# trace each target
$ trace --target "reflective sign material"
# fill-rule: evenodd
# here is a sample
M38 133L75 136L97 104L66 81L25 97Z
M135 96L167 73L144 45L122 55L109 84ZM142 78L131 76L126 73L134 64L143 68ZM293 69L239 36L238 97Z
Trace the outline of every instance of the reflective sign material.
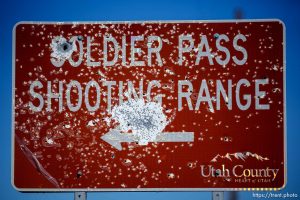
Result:
M285 33L283 22L276 20L254 20L252 21L188 21L122 22L36 23L23 22L16 25L14 30L13 85L13 136L12 146L13 158L12 181L17 190L28 191L139 190L143 191L164 190L233 190L247 188L284 188L286 178L285 111Z

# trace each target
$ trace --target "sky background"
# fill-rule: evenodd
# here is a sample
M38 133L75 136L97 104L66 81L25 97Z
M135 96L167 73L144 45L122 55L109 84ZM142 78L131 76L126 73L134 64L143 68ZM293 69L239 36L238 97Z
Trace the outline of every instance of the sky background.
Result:
M299 126L300 122L298 116L300 112L299 101L300 94L299 87L300 64L298 60L300 32L300 1L270 1L252 0L220 1L216 0L212 1L194 1L190 0L178 1L164 1L160 0L150 1L112 1L108 0L104 1L97 0L93 1L65 1L59 0L45 1L2 1L0 9L0 111L0 198L4 200L9 199L18 199L22 200L43 199L48 200L52 199L59 200L73 199L73 193L22 193L15 190L11 185L11 138L12 66L12 30L15 23L19 21L106 21L143 20L189 20L234 19L237 15L245 19L264 19L277 18L282 20L286 26L286 39L287 71L286 75L287 95L287 139L288 161L288 178L286 188L280 193L298 193L300 196L299 164L300 160L299 153L299 147L300 135ZM113 200L128 199L132 200L149 199L153 200L168 199L176 200L183 199L211 199L211 192L100 192L88 193L88 199L98 199ZM252 192L237 192L238 199L252 199ZM225 197L229 200L230 194L226 192Z

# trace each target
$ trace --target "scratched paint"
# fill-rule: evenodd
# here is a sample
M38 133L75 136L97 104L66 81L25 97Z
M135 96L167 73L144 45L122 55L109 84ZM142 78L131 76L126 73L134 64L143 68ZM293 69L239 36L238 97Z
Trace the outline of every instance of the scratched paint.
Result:
M137 100L131 100L124 103L116 107L112 111L112 118L119 122L121 131L126 133L132 130L132 133L140 145L147 145L149 141L155 141L156 137L157 137L158 133L162 132L167 124L167 119L164 113L163 114L163 109L159 103L151 102L146 102L142 99Z
M164 22L88 24L73 23L43 24L20 24L16 26L14 131L15 136L14 157L14 183L19 189L57 188L61 190L76 188L102 189L184 188L281 188L284 184L284 103L284 88L283 27L280 21L272 22L214 22L164 23ZM228 177L222 168L230 170L236 169L237 176L250 169L260 170L271 177L249 177L251 181L247 182L247 178ZM108 133L117 130L126 136L119 149L104 140ZM229 80L232 80L232 98L216 94L221 82L228 94ZM181 50L185 49L180 60L178 42L181 35L190 35L192 39L183 42ZM179 111L179 83L188 83L182 87L182 92L191 98L182 98L182 107ZM238 80L245 79L249 81L249 86L237 90ZM120 46L116 49L111 39L105 49L104 38L110 39L112 35ZM244 110L236 103L239 96L241 105L246 105L247 101L251 101L248 108ZM257 80L264 80L268 84L259 84L259 89L265 93L256 92ZM247 40L240 39L235 45L234 38L241 33ZM206 36L209 48L201 47L204 35ZM131 49L131 36L143 36L138 38ZM220 45L228 49L230 56L221 48L217 48L217 43L220 39ZM36 94L30 93L30 88L35 81L41 82L33 87ZM200 50L208 54L197 61ZM200 88L206 84L208 90L200 94ZM187 133L182 137L174 137L175 133ZM261 105L269 105L270 109L262 109ZM240 46L247 50L247 58ZM230 41L221 40L226 35ZM124 35L126 44L123 48ZM161 40L154 37L149 36L159 36ZM193 41L194 46L189 48Z

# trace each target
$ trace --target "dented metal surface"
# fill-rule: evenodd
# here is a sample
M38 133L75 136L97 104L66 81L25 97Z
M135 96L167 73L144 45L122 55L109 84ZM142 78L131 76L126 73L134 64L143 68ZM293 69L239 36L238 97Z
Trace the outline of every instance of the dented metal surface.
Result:
M283 188L286 180L285 131L285 58L284 28L281 21L245 21L137 22L89 23L20 23L15 27L14 66L14 89L13 144L13 183L20 190L42 191L87 190L216 190L242 188ZM24 156L31 164L23 160Z

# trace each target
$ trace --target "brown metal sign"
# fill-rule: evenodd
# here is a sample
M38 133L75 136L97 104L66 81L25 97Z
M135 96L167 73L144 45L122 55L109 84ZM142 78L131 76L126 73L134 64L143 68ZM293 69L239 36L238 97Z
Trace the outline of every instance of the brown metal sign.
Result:
M103 190L124 191L135 190L142 191L167 190L231 190L247 188L283 188L286 182L285 95L285 31L283 23L277 20L254 20L250 21L180 21L126 22L32 23L18 23L14 29L14 50L13 67L14 71L13 140L13 185L20 191L50 191Z

